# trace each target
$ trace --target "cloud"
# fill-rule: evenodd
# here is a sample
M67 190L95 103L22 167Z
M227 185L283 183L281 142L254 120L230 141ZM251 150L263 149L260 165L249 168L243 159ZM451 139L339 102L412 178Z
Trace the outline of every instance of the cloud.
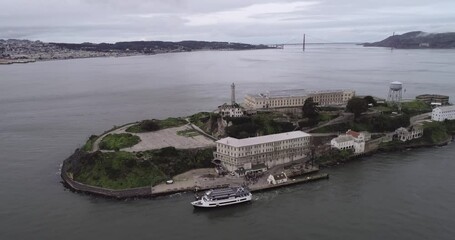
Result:
M192 26L214 25L221 24L249 24L254 23L267 24L276 22L282 20L284 12L288 14L310 9L313 6L318 4L318 2L288 2L284 3L274 2L275 3L256 4L232 10L215 12L202 14L194 14L183 18L189 21L185 25Z
M58 42L110 42L136 40L204 40L231 41L253 43L279 43L294 41L298 42L303 32L307 34L308 41L354 41L358 42L379 40L395 32L400 33L417 30L432 32L454 31L455 27L455 2L451 0L380 0L219 0L213 1L199 0L34 0L0 0L0 38L22 38Z

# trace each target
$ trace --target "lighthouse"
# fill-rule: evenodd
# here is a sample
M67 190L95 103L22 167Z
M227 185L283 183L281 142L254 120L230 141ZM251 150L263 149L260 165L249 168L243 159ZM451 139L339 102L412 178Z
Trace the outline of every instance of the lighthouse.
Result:
M235 99L235 85L236 84L232 83L231 88L231 105L234 106L236 102Z
M236 103L235 96L235 85L233 82L231 85L231 104L225 103L222 105L218 107L218 113L223 117L242 117L244 114L244 109L240 105Z

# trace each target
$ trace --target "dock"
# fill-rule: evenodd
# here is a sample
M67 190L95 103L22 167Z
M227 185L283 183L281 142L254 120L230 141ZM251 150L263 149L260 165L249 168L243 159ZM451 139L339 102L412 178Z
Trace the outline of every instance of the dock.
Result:
M320 180L329 179L329 174L325 173L321 173L319 174L312 175L310 176L306 176L301 178L291 179L284 183L278 184L272 185L274 184L269 184L256 187L252 186L250 189L251 192L261 192L275 189L283 187L312 182Z

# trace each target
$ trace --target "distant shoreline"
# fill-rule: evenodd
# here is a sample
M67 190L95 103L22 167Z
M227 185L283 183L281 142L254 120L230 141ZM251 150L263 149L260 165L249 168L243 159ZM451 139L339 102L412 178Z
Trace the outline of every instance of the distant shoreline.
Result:
M72 60L83 59L106 58L122 58L126 57L147 56L151 56L165 54L183 53L200 52L209 52L213 51L217 52L224 51L242 51L265 50L273 50L277 48L265 48L263 49L206 49L187 51L173 51L148 54L141 53L125 55L96 56L84 57L63 58L51 59L0 59L0 65L6 65L21 64L41 62L56 61Z

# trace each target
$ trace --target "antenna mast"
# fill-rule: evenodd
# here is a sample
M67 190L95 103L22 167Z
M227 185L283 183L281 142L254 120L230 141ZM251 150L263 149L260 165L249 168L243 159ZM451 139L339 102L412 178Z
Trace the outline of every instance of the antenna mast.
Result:
M306 37L304 33L303 35L303 51L305 51L305 47L306 43L305 41L306 41L305 37Z

